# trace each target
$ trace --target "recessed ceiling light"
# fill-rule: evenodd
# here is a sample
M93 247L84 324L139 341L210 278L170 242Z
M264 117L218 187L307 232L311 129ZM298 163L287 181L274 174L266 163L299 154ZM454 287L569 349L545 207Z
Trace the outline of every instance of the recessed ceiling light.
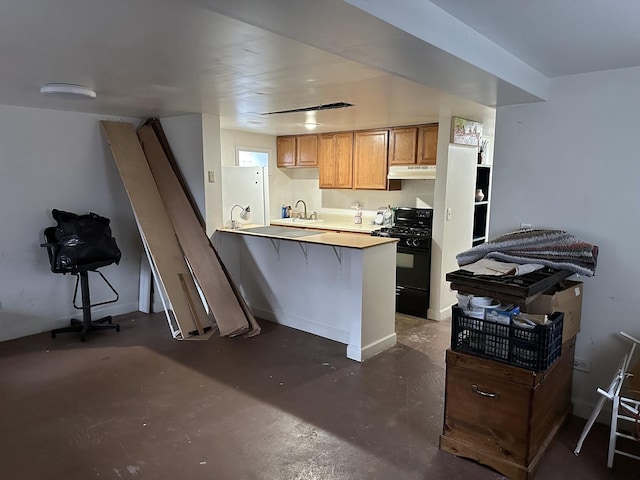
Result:
M43 85L40 89L40 94L54 96L59 98L78 99L86 98L91 99L96 98L96 92L88 87L80 85L60 83L50 83Z
M309 130L312 130L316 128L321 125L319 123L311 122L306 122L302 124L299 124L303 126Z

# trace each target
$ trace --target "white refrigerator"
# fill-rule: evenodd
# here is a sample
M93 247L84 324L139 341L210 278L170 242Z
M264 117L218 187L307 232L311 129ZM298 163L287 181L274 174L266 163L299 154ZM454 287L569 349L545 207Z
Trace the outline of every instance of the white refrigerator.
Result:
M245 223L269 225L269 199L267 167L254 167L222 166L222 204L224 227L230 226L232 207L234 221L241 224ZM250 213L247 219L241 219L242 208L233 208L236 204L243 208L250 206Z

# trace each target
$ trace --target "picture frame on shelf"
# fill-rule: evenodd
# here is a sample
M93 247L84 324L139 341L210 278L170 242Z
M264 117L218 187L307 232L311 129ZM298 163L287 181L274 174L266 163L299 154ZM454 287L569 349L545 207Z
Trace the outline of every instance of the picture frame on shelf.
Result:
M451 143L465 145L480 147L483 134L483 123L458 117L452 117L451 139Z

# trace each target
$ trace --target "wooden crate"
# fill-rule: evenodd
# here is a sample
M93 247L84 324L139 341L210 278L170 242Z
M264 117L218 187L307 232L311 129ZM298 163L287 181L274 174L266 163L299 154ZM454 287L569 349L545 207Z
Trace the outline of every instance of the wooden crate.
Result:
M479 296L487 296L498 299L504 304L525 305L538 295L572 274L570 270L558 270L547 268L542 269L519 276L508 276L476 275L463 269L447 273L445 279L451 283L451 289Z
M440 440L440 448L455 455L471 459L492 468L514 480L530 480L543 454L571 411L571 389L575 343L574 338L564 344L561 358L548 371L539 373L485 359L464 353L447 350L446 367L445 413L443 431Z

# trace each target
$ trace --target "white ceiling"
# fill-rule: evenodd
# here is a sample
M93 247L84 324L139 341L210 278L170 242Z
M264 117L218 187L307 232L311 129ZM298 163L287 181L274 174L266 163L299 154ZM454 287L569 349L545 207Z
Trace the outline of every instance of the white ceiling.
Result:
M640 18L640 1L556 0L517 1L499 0L434 0L430 3L405 0L393 2L394 11L385 10L386 0L89 0L1 0L0 7L0 104L92 112L119 116L160 117L192 113L220 114L222 127L274 134L301 133L304 114L265 116L265 112L344 101L356 105L346 110L318 112L319 131L366 128L437 121L440 114L453 114L493 124L495 105L535 101L545 97L537 87L550 77L564 74L640 65L640 29L631 29L633 19ZM88 85L98 91L96 100L66 100L47 98L39 94L39 87L48 81ZM441 38L429 41L398 26L425 19L447 28ZM477 63L462 54L459 46L452 46L446 37L473 38L485 48ZM514 66L512 75L499 69L505 63ZM376 11L371 15L360 9L363 5Z
M635 0L429 0L519 58L546 76L552 77L628 67L640 66L640 1Z

